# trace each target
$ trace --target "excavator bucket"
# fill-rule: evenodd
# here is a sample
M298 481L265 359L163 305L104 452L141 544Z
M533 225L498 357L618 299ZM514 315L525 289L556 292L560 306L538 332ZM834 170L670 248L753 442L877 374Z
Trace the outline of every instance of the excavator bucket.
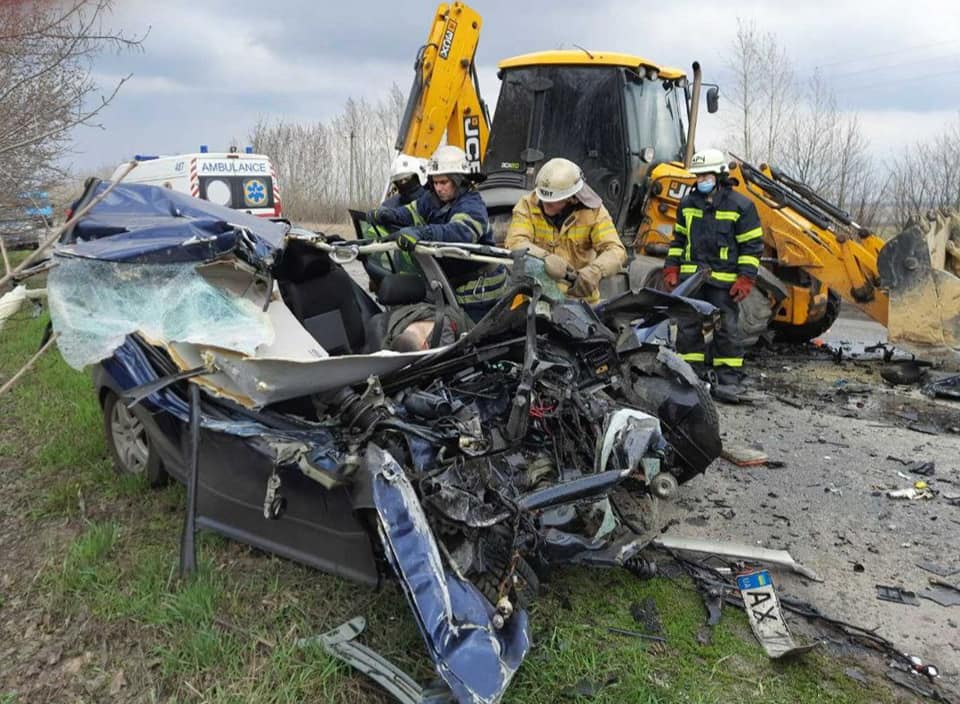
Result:
M877 263L882 285L889 293L888 333L890 341L926 357L935 359L950 367L960 366L960 279L954 272L960 271L960 216L954 215L950 217L940 215L928 222L927 227L912 226L888 242L880 252Z

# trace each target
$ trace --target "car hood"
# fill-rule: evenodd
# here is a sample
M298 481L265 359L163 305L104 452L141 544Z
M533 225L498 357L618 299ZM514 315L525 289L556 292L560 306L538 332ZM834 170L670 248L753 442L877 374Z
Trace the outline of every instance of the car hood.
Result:
M171 263L208 261L241 249L251 264L266 264L281 246L290 225L258 217L156 186L120 183L81 220L65 232L58 248L58 254L115 262ZM75 206L81 207L103 193L111 184L106 181L93 181Z

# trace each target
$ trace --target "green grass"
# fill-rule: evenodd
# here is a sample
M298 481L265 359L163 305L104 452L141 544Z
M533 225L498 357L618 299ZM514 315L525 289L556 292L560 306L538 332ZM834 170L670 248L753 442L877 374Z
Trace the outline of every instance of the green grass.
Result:
M98 652L96 666L106 673L123 665L132 690L143 693L143 700L277 703L311 701L351 703L388 700L374 685L315 646L298 648L295 641L324 631L358 614L368 619L364 641L423 682L435 676L405 601L395 584L376 592L207 534L199 536L199 573L184 582L176 573L184 497L179 485L152 492L141 479L116 477L107 454L99 409L87 375L67 368L57 353L50 353L0 404L0 463L15 464L25 483L23 525L36 531L45 566L29 597L56 621L87 623L92 643L121 643L116 651ZM573 700L575 688L603 682L591 702L891 702L892 694L879 682L866 689L842 675L844 664L814 652L791 664L769 661L754 640L743 614L727 608L708 646L696 640L706 615L701 599L687 580L639 581L623 571L561 570L532 611L533 646L505 701L532 704ZM0 378L8 378L37 347L46 318L19 317L0 333ZM665 647L609 632L610 627L637 629L628 606L649 598L656 602L667 640ZM17 695L0 693L0 704L14 704Z

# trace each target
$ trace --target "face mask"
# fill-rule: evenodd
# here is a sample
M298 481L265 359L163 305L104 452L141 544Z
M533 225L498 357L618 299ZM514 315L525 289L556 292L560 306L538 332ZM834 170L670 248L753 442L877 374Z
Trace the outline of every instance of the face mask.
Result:
M697 186L697 190L702 194L708 194L714 189L715 185L714 181L701 181L696 184Z

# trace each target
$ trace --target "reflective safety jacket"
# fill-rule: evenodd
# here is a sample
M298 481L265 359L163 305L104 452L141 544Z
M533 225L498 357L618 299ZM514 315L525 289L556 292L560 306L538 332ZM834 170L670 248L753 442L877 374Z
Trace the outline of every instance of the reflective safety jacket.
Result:
M619 272L627 259L627 254L609 214L605 207L601 205L597 208L577 207L565 220L559 230L546 218L535 191L525 196L515 205L505 244L508 249L529 248L534 255L557 254L567 261L573 269L579 270L590 265L595 266L603 278Z
M740 274L754 280L757 276L762 250L762 229L756 208L749 199L726 186L719 185L713 193L705 195L693 189L679 204L677 218L665 265L679 267L681 279L692 275L701 266L709 267L712 272L707 282L715 286L729 288Z
M420 239L453 243L471 243L493 245L494 241L485 205L479 193L471 189L461 191L453 201L444 204L432 191L427 191L415 201L392 211L401 227L417 227ZM462 305L492 303L505 293L508 276L505 267L493 264L441 257L438 261L453 288L458 301Z

